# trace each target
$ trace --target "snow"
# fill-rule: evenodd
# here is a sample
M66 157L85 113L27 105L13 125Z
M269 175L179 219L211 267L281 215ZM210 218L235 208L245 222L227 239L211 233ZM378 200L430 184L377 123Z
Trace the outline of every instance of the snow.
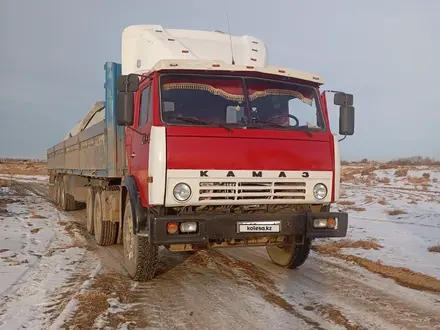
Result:
M49 177L46 175L24 175L14 174L12 175L0 174L0 179L17 181L18 182L40 183L47 182Z
M56 300L63 292L63 286L83 269L79 270L84 264L82 259L86 250L73 242L72 238L67 234L63 224L70 222L70 217L60 212L46 200L15 185L2 187L0 194L0 269L1 276L0 289L1 294L0 309L0 329L15 329L24 327L35 329L47 328L49 315L52 308L60 302Z
M405 267L440 279L440 253L429 252L428 248L433 246L440 245L440 183L439 185L440 171L426 167L421 167L409 170L407 175L403 177L395 176L396 169L377 170L368 175L354 174L355 179L342 184L340 202L332 208L348 211L349 217L349 227L347 237L353 240L358 240L372 238L384 247L377 250L352 249L343 249L343 253L350 254L376 261L380 260L383 264L396 267ZM430 178L423 182L425 186L420 183L421 179L415 181L414 178L420 178L424 175ZM393 210L403 211L402 214L392 215L388 213Z

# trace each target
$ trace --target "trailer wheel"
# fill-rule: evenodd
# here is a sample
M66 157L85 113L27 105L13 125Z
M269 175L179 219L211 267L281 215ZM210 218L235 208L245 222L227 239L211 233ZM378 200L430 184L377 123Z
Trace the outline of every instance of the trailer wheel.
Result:
M114 244L117 234L117 223L110 221L103 221L102 206L101 199L101 195L99 191L95 193L93 213L94 225L94 233L97 244L102 246L106 246Z
M66 205L66 197L64 183L62 176L61 178L60 176L59 181L59 206L60 206L62 210L67 210Z
M92 187L88 187L88 192L86 204L86 228L88 233L92 235L94 234L94 213L95 193L95 189Z
M62 192L62 186L63 180L61 176L58 176L57 181L57 205L60 206L61 206L62 198L61 196Z
M80 208L80 203L75 200L73 195L67 193L65 189L64 179L61 176L59 179L60 184L59 187L59 204L63 211L70 211L75 210Z
M149 244L147 237L136 236L133 232L133 218L132 207L129 196L127 195L125 210L123 221L123 236L124 258L125 267L131 278L136 281L147 281L153 278L155 275L158 263L158 246Z
M274 246L266 246L267 253L272 261L276 264L282 267L287 268L294 269L300 267L307 259L309 255L311 247L311 243L310 239L305 239L303 245L298 245L292 244L294 239L293 237L287 237L287 244L282 247Z
M59 182L58 177L57 175L54 179L54 185L53 202L58 205L59 203Z

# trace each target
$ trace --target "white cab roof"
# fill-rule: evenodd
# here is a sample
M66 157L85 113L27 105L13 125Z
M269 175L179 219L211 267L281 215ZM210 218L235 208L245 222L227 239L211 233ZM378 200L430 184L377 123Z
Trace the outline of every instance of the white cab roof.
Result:
M311 73L288 69L280 67L270 66L260 67L248 65L234 65L220 61L210 61L188 60L161 60L152 67L151 71L159 71L168 69L177 70L198 70L219 71L242 72L250 71L295 78L298 79L315 82L316 83L323 84L322 78L318 75Z
M152 71L157 71L166 69L181 70L246 71L254 71L296 78L322 84L323 82L319 75L282 68L267 65L268 51L263 41L251 36L234 36L218 31L210 31L175 29L166 29L160 25L133 25L125 28L122 34L122 74L126 75L130 73L142 74ZM232 64L232 53L234 58L235 65Z

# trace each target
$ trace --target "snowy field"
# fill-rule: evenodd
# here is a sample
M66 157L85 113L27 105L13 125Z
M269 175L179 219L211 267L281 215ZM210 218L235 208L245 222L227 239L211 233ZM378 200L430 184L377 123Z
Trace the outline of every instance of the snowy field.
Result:
M349 213L349 230L347 238L354 242L365 240L377 243L376 248L366 249L366 247L354 248L342 248L340 252L379 262L384 265L407 268L413 271L418 272L440 279L440 253L435 252L440 246L440 168L422 166L382 169L376 169L369 167L344 167L343 181L340 201L332 208L343 210ZM333 240L322 240L321 244Z

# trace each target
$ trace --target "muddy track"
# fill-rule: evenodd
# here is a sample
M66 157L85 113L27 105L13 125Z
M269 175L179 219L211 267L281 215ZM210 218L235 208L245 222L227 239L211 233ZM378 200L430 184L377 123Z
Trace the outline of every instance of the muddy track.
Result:
M157 277L146 283L134 283L127 276L122 264L122 246L99 247L85 230L85 212L81 210L69 213L76 218L75 226L86 238L91 256L101 259L106 273L110 276L107 285L123 285L130 289L124 294L126 302L132 304L132 312L124 315L124 320L144 329L332 329L440 329L440 295L430 294L402 287L391 280L377 276L345 262L311 253L309 260L299 269L293 271L276 267L268 258L264 248L232 248L194 254L174 254L164 250L160 251L160 264ZM46 194L48 188L26 183L27 188L40 195ZM93 315L85 308L76 314L75 318L85 320Z

